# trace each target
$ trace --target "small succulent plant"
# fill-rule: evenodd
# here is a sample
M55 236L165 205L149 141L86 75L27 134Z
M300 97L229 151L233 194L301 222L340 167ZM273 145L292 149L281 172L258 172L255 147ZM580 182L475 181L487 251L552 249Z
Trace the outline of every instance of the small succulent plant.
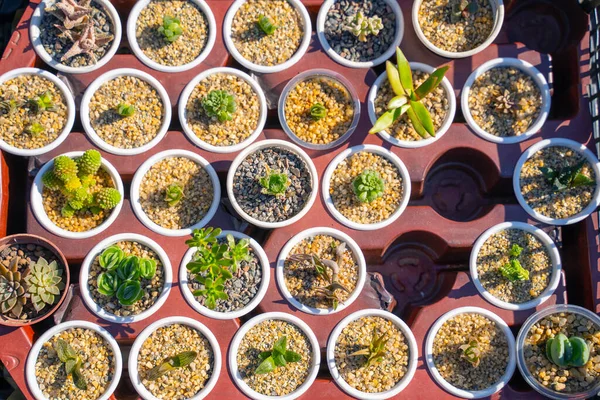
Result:
M367 42L368 35L377 36L384 26L380 17L376 15L371 17L367 17L360 11L352 16L350 16L346 23L343 25L343 29L350 32L362 42Z
M259 178L259 182L262 187L262 193L269 195L282 197L285 196L285 193L290 184L290 181L287 174L279 171L272 170L267 167L267 171L265 175Z
M46 111L50 112L55 110L55 105L51 93L47 91L35 97L30 99L26 101L27 106L31 112L35 114L39 114Z
M135 114L136 108L132 105L125 103L119 103L116 108L116 111L118 115L124 118L130 117L131 116Z
M540 167L540 170L548 183L552 185L553 191L558 192L582 186L592 186L596 184L595 180L589 178L581 172L586 162L587 161L583 160L577 164L557 169L550 167Z
M150 280L151 279L155 276L157 267L157 263L156 260L143 258L139 258L139 266L140 274L141 278Z
M194 229L192 233L192 238L185 241L185 243L190 247L202 248L211 246L217 243L217 238L223 231L219 228L206 227L201 229Z
M159 364L154 367L148 371L146 376L149 381L153 381L156 380L168 372L178 368L183 368L191 364L195 360L197 356L197 352L193 351L186 351L175 355L175 356L168 357Z
M81 390L87 390L87 382L81 372L81 368L83 364L81 358L75 350L63 339L59 339L54 343L53 347L60 361L64 364L66 375L72 377L74 385Z
M114 245L107 248L103 251L99 257L99 265L108 271L112 271L116 270L125 256L124 251L119 247Z
M529 280L529 271L523 268L518 258L523 250L523 248L517 244L513 244L509 251L509 262L500 267L499 269L502 275L511 282L519 280Z
M573 336L569 338L561 332L554 337L549 339L546 343L545 351L547 359L558 366L563 368L570 367L578 368L583 366L588 363L590 356L590 349L585 339L577 336Z
M375 330L374 330L371 337L371 340L368 347L363 348L348 355L351 356L366 356L365 365L368 367L374 364L382 361L385 356L387 352L386 345L389 339L387 332L381 333L379 336Z
M475 14L479 9L479 5L477 0L451 0L449 3L451 10L450 19L452 23L456 23Z
M285 335L277 340L273 346L272 350L259 353L259 358L261 361L254 373L257 375L267 374L277 369L275 368L285 366L289 363L299 362L301 359L301 355L293 351L287 349L287 336Z
M512 113L516 108L514 100L514 94L508 91L509 90L504 90L504 92L498 92L493 99L494 107L496 113L501 115L506 114Z
M223 90L212 90L202 99L201 103L204 110L207 115L212 118L217 118L219 122L222 122L232 120L233 114L237 108L236 102L234 96Z
M461 357L471 364L473 367L477 368L480 363L480 358L481 352L478 346L478 340L472 339L466 344L459 346L459 350L461 351Z
M120 304L124 306L130 306L134 304L143 298L144 292L142 288L139 280L127 280L122 282L117 290L116 296Z
M24 132L32 137L39 137L45 130L44 126L37 122L33 122L25 127Z
M259 28L267 35L272 35L278 27L278 26L274 25L272 21L267 17L264 15L260 15L256 23Z
M310 115L313 120L317 121L327 116L327 110L326 108L323 104L319 103L314 103L310 108Z
M352 181L353 191L360 202L371 202L382 196L385 190L385 182L377 172L369 170L365 170Z
M430 113L421 101L436 88L441 84L445 74L449 68L448 66L436 69L420 86L415 89L414 87L411 68L408 61L400 49L396 48L397 68L389 61L386 62L386 67L387 77L391 87L396 96L390 100L387 106L388 111L381 115L369 132L371 134L377 133L386 129L390 126L399 118L406 113L415 131L423 138L431 137L435 137L435 129Z
M166 14L163 18L163 24L158 28L159 32L163 35L164 39L169 42L174 42L182 35L183 31L181 27L181 22L179 18L173 17Z
M120 281L117 274L114 270L113 272L104 272L98 275L97 282L97 289L99 293L105 296L111 297L115 296L118 289L120 285Z
M169 207L173 207L177 205L181 201L184 196L183 188L181 184L177 183L172 183L174 184L169 185L165 191L165 200L169 206Z
M11 98L4 100L0 100L0 113L4 114L5 115L11 115L15 113L18 109L20 105L15 99L9 99Z
M236 243L235 239L232 234L227 234L226 238L228 250L224 252L223 256L227 259L231 260L231 268L234 273L238 270L240 266L243 261L249 262L252 260L252 256L250 254L250 249L249 245L250 243L248 239L241 239Z
M32 303L36 311L41 311L47 305L53 305L58 301L61 290L65 289L65 284L62 278L63 271L55 260L49 263L42 256L35 262L31 262L29 268L29 272L25 278L31 298Z
M22 273L18 271L18 262L17 258L13 258L7 267L0 262L0 310L3 315L7 315L8 314L15 318L20 318L23 312L23 308L30 296L27 290L27 284Z

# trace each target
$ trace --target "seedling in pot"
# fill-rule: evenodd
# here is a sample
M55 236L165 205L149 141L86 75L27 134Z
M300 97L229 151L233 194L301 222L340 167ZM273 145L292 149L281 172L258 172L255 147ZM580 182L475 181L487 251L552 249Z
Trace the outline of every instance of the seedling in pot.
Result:
M87 390L87 383L81 372L82 360L74 349L63 339L58 339L53 346L59 359L64 365L66 375L72 377L74 385L81 390Z
M233 113L236 111L237 107L234 96L223 90L212 90L200 101L205 112L209 117L218 119L219 122L230 121L233 117Z
M163 18L163 24L158 28L159 32L163 35L164 39L169 42L174 42L181 36L183 32L181 26L180 27L181 22L179 18L174 17L166 15Z
M389 340L387 333L385 332L380 335L378 335L374 329L369 346L352 353L348 356L366 356L365 365L368 367L374 364L382 361L387 352L386 345Z
M523 248L516 244L513 244L509 252L509 262L505 264L499 268L502 275L507 279L511 281L516 281L529 280L529 271L523 268L518 258L523 250Z
M33 137L37 137L39 136L45 131L44 126L37 122L33 122L35 123L30 124L25 127L24 132L25 133Z
M546 343L546 356L548 360L562 368L573 367L577 368L582 367L589 361L590 351L589 347L583 338L576 336L569 338L565 335L560 333L553 338L548 339Z
M187 240L185 242L188 247L193 247L202 248L207 247L213 245L217 243L217 237L221 234L222 230L219 228L206 227L201 229L194 229L192 234L192 238Z
M477 368L480 363L480 358L481 352L478 346L477 340L472 339L474 340L470 340L468 344L460 345L459 349L461 352L461 357L471 364L473 367Z
M255 371L256 375L266 374L276 370L277 367L282 367L290 363L299 362L301 358L300 354L287 349L287 336L284 335L275 342L273 349L269 351L261 352L259 355L261 362Z
M317 121L327 116L327 110L323 104L319 103L316 103L310 107L310 115L313 120Z
M126 103L119 103L117 107L116 106L116 111L118 115L124 118L130 117L130 116L134 115L134 114L136 110L134 106Z
M350 32L362 42L367 42L367 36L370 35L377 36L384 27L381 18L378 16L366 17L360 10L358 13L348 18L347 22L343 25L342 29Z
M462 19L466 19L475 14L479 10L479 6L477 0L451 0L449 4L451 6L451 10L450 19L452 23L456 23L462 20Z
M387 106L388 111L381 115L369 132L371 134L377 133L386 129L405 113L407 114L412 125L416 132L425 139L427 136L435 137L435 131L432 118L428 110L421 102L425 97L441 84L445 74L449 68L448 66L436 69L418 88L414 89L412 73L409 63L399 47L396 49L397 61L397 68L391 62L387 61L386 66L387 77L392 89L396 96L390 100Z
M173 207L177 205L181 200L184 196L183 187L178 183L174 183L169 185L165 191L165 200L169 206L169 207Z
M278 27L278 26L274 25L270 19L264 15L260 15L256 23L259 28L267 35L272 35Z
M8 99L6 100L0 100L0 113L1 113L5 115L11 115L15 113L18 109L20 105L16 100L12 99Z
M104 268L108 271L114 271L119 266L125 255L122 249L115 245L109 247L103 251L99 258L99 262L100 266Z
M55 106L50 92L45 92L31 99L27 100L26 104L31 113L38 114L47 111L55 111Z
M354 179L352 183L353 191L360 202L371 202L382 196L385 190L385 182L381 176L377 172L369 170L365 170Z
M197 356L197 352L193 351L185 351L173 356L167 358L160 364L148 371L147 375L147 379L151 381L156 380L168 372L178 368L183 368L188 366L195 360Z
M574 166L567 166L562 168L556 169L549 167L540 167L541 172L548 183L552 185L553 192L558 192L582 186L591 186L595 185L595 180L591 179L585 175L581 173L582 169L586 162L587 161L583 160Z
M252 258L249 251L249 245L250 243L248 239L240 239L236 244L235 239L232 235L228 234L226 237L228 249L224 254L224 258L231 260L231 267L233 272L241 272L240 266L242 261L250 262Z
M509 92L510 91L506 90L502 93L498 92L496 97L494 98L495 108L496 113L500 114L500 115L504 114L508 114L514 112L517 108L514 102L514 94Z
M275 196L284 197L286 191L290 184L290 180L286 173L281 173L280 171L270 170L267 165L267 170L266 175L259 178L259 182L262 187L262 193L265 194Z

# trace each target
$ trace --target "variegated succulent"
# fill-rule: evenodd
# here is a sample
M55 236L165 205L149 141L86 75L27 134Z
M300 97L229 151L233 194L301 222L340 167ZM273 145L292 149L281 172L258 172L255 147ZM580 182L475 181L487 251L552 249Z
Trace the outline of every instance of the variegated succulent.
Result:
M7 266L0 262L0 310L3 315L9 314L13 317L20 318L23 312L23 307L26 303L29 296L27 292L27 285L24 279L24 274L18 271L18 258L13 258Z
M31 296L31 299L34 309L39 312L47 305L53 305L58 301L61 291L65 288L65 284L63 280L63 271L59 266L55 260L49 263L41 256L37 261L30 263L29 274L24 278L28 285L28 291Z

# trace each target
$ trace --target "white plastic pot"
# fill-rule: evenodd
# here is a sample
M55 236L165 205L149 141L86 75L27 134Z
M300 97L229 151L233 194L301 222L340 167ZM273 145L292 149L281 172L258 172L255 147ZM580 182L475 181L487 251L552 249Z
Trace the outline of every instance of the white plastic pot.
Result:
M103 150L110 153L118 155L134 155L144 153L158 144L166 134L168 130L171 118L171 104L167 92L157 79L149 74L139 70L127 68L112 70L100 76L89 85L84 94L81 101L80 110L81 121L87 135L94 144ZM162 102L163 108L163 120L160 128L154 139L139 147L128 149L116 147L104 141L95 131L91 124L89 107L91 99L97 90L105 83L121 76L131 76L142 80L150 84L157 92Z
M188 83L181 94L178 106L178 113L183 129L189 140L193 142L196 146L208 151L218 153L230 153L239 151L255 141L262 131L266 121L268 111L265 94L259 84L247 74L235 68L223 67L208 69L198 75ZM186 109L190 96L195 88L200 82L213 74L223 74L232 75L241 78L249 84L258 97L260 105L260 113L256 129L245 139L241 142L237 144L229 146L216 146L208 143L202 140L197 136L188 123Z
M328 12L337 0L325 0L320 9L317 19L317 35L321 45L325 52L335 61L344 66L352 68L370 68L381 64L394 55L396 49L400 44L402 40L405 26L402 11L397 1L393 0L385 0L395 15L395 37L389 48L382 54L378 57L370 61L360 62L352 61L345 58L338 54L330 45L325 36L325 24Z
M543 303L551 297L560 282L562 265L559 252L553 240L542 230L532 225L521 222L505 222L494 226L485 231L476 241L470 255L470 271L471 277L475 286L481 295L489 302L495 306L509 310L518 311L526 310L534 308ZM544 291L536 298L523 303L512 303L501 300L494 296L484 288L478 276L477 263L477 258L484 243L493 235L508 229L516 229L528 232L536 237L544 246L549 255L552 266L552 273L548 285Z
M348 235L336 229L325 227L315 227L303 231L294 236L285 244L281 251L277 260L276 271L277 282L279 289L286 300L298 309L304 312L315 315L325 315L337 313L352 304L358 297L362 291L367 276L366 265L363 253L357 243ZM303 240L317 235L329 235L345 243L347 247L353 254L358 267L358 279L355 288L347 300L340 303L336 309L331 308L325 309L310 307L298 301L289 291L285 283L284 270L285 266L285 262L291 250Z
M320 365L321 359L320 348L316 336L308 325L300 319L290 314L279 312L271 312L261 314L251 319L241 326L233 338L229 350L228 359L230 376L239 389L247 396L255 400L290 400L298 398L308 390L316 378ZM307 337L312 348L312 362L309 374L305 381L295 391L283 396L266 396L255 391L243 381L242 377L238 368L237 359L237 355L240 344L247 332L253 327L262 322L268 320L281 320L292 324L299 328Z
M385 130L378 133L384 140L396 146L407 148L417 148L425 146L437 141L447 132L452 124L456 111L456 100L453 87L448 79L444 76L441 85L446 93L448 100L448 108L446 118L440 127L436 132L436 136L414 141L401 140L391 135ZM375 102L378 92L381 87L387 80L387 73L383 72L376 80L369 91L368 98L368 110L370 122L374 125L378 118L375 108ZM431 74L436 70L433 67L419 62L410 62L411 70Z
M364 144L348 148L337 155L329 164L323 176L322 195L328 210L335 219L342 224L352 229L366 231L381 229L393 223L403 212L406 208L410 199L411 189L411 183L409 173L403 162L391 151L380 146L368 144ZM368 224L357 223L350 220L340 213L335 207L330 191L330 181L334 171L341 162L352 155L364 151L372 153L382 156L387 159L397 168L402 179L403 194L403 198L400 204L396 210L388 219L376 223Z
M516 361L515 338L506 322L494 313L483 308L467 306L469 307L461 307L450 311L441 316L430 329L425 344L425 360L428 368L435 381L446 391L455 396L468 399L476 399L489 397L501 390L506 385L511 378L516 368ZM497 383L485 389L476 391L471 391L457 388L451 384L442 377L434 363L433 356L433 342L439 330L445 322L461 314L474 313L482 315L497 324L505 334L508 346L509 360L505 372Z
M298 146L283 140L273 139L259 141L249 146L241 152L233 161L229 169L227 177L227 191L228 197L235 211L245 220L256 226L267 229L273 229L291 225L303 217L311 208L317 196L318 188L318 173L311 158ZM311 176L312 184L312 190L311 194L302 210L292 217L284 221L276 222L265 222L252 217L242 210L235 197L233 191L233 183L236 171L245 158L256 151L271 147L277 147L285 149L294 153L304 161Z
M295 143L306 148L317 150L328 150L336 147L345 142L352 134L358 125L360 117L360 101L351 83L342 75L333 71L322 69L312 69L299 74L289 81L284 88L278 102L278 117L284 131ZM285 113L285 107L288 95L300 82L307 81L313 78L318 78L320 77L336 81L343 85L347 90L352 99L354 115L350 126L347 131L336 140L327 144L316 144L305 141L301 139L292 131L288 125Z
M47 230L55 235L69 239L82 239L94 236L102 232L106 229L115 221L121 210L125 196L123 184L120 175L114 166L104 158L102 158L102 167L109 175L112 179L116 189L121 193L121 200L114 209L110 210L110 214L106 220L94 228L83 232L72 232L59 227L48 217L44 209L42 192L43 191L42 175L54 166L54 160L47 162L39 171L35 177L33 184L31 188L30 199L31 207L34 215L40 224ZM85 152L81 151L74 151L62 154L71 158L80 157Z
M211 375L203 388L195 395L187 400L199 400L204 398L214 389L220 374L222 360L220 347L216 338L209 328L200 322L187 317L178 316L174 316L158 320L145 328L138 336L135 340L130 351L128 361L128 367L129 377L137 393L145 400L161 400L151 394L149 390L145 388L139 375L138 366L138 359L139 353L144 342L158 329L167 326L179 324L188 326L198 331L208 340L213 352L213 367Z
M48 79L56 85L63 95L65 103L67 107L67 117L64 128L54 141L40 148L34 149L24 149L15 147L0 139L0 149L8 153L26 157L44 154L56 148L66 139L72 128L75 118L76 110L73 95L65 83L52 73L36 68L19 68L8 72L0 76L0 84L22 75L36 75Z
M153 60L144 54L137 41L136 32L137 21L141 11L153 0L139 0L132 9L127 20L127 36L130 47L135 56L147 66L155 70L163 72L170 72L174 73L186 71L195 67L205 60L213 48L216 38L216 33L217 25L213 14L207 3L203 0L189 0L199 7L206 18L208 28L208 34L207 41L203 50L194 60L184 65L170 66L161 64Z
M218 177L214 169L209 162L199 155L190 151L178 149L173 149L160 152L152 156L148 159L139 167L134 176L131 185L130 199L132 207L136 216L146 227L155 232L165 236L185 236L191 234L194 229L198 229L204 226L212 219L216 212L220 201L221 191ZM213 187L213 197L211 205L205 216L197 223L187 228L179 229L171 229L165 228L157 224L148 217L142 208L140 201L140 194L139 192L142 180L151 167L159 161L174 157L183 157L189 159L203 167L211 179Z
M101 336L111 348L114 355L114 372L113 379L107 389L97 400L108 400L119 384L123 366L121 351L116 341L113 337L107 330L92 322L75 320L61 323L49 329L40 336L31 349L27 358L25 369L25 375L28 386L36 400L49 400L42 392L38 384L35 372L35 367L38 356L44 344L54 336L62 332L70 329L79 328L92 330Z
M49 1L44 0L39 3L31 18L29 31L31 43L37 55L47 64L51 67L63 73L76 74L88 73L98 69L105 65L116 53L120 45L122 33L121 21L118 13L109 0L95 0L98 5L102 6L113 24L113 31L114 38L110 47L102 58L97 60L96 64L83 67L73 67L62 64L59 60L54 59L45 49L42 42L40 27L45 14L45 9Z
M600 204L600 164L597 158L587 147L580 143L569 139L559 138L553 138L540 141L527 149L518 160L514 170L513 181L513 189L516 197L519 203L527 213L535 219L543 223L550 225L568 225L573 224L582 220L589 216ZM590 164L595 174L596 186L594 193L589 204L579 213L568 218L560 219L549 218L537 212L527 204L521 192L520 183L520 174L524 163L538 151L547 147L566 147L575 151L585 157Z
M424 45L431 51L443 57L450 58L463 58L470 57L482 51L490 45L496 38L500 32L503 24L505 11L504 9L503 0L490 0L492 11L494 18L494 26L488 38L480 45L470 50L461 52L452 52L441 49L437 47L426 38L420 26L418 18L418 14L423 0L414 0L412 11L412 22L417 36Z
M303 38L298 49L292 57L286 61L280 64L272 66L265 66L254 63L246 59L242 55L237 49L233 41L231 28L234 17L239 9L247 0L235 0L228 10L223 23L223 33L224 41L228 50L237 62L247 69L260 73L269 73L280 72L289 68L298 62L307 51L310 41L312 33L312 29L310 17L307 10L300 0L287 0L298 12L302 20L303 28Z
M186 266L191 260L197 249L196 247L190 248L185 254L180 265L179 276L180 286L184 297L190 306L199 313L207 317L221 320L238 318L247 314L256 308L265 295L270 281L270 264L267 255L259 244L254 239L249 236L239 232L225 230L218 237L219 239L224 238L230 233L236 240L245 239L249 240L250 246L259 260L261 268L262 274L260 285L253 299L244 307L238 310L229 312L219 312L208 308L198 302L195 298L189 286L188 273Z
M397 316L387 311L378 309L363 309L355 312L347 316L336 325L329 338L326 351L328 368L337 385L345 392L354 398L368 400L382 400L391 398L397 395L406 388L413 378L416 371L418 360L418 347L414 335L407 324ZM406 374L402 378L393 388L382 392L374 393L363 392L353 387L344 380L337 367L335 360L335 348L339 337L342 332L350 323L364 317L380 317L390 321L401 331L406 340L408 347L409 357Z
M81 294L86 305L97 316L107 321L114 323L123 324L137 322L147 318L156 312L165 302L169 294L173 280L171 264L167 254L160 245L151 239L139 234L131 233L123 233L111 236L103 240L93 247L87 255L82 264L79 277L79 285ZM148 247L157 254L163 267L164 275L164 285L161 293L155 303L148 309L137 315L123 316L118 316L107 311L94 302L88 285L89 273L90 268L95 259L107 248L116 243L122 241L134 241L140 244Z
M551 104L551 99L549 86L543 74L536 68L528 62L514 58L496 58L481 65L473 71L466 81L461 94L461 106L465 118L470 128L478 135L484 139L495 143L504 144L512 144L521 142L528 139L535 134L541 129L549 115ZM531 78L539 89L541 94L542 102L540 112L535 122L531 124L528 130L517 136L500 137L487 132L480 127L473 118L469 106L469 97L471 88L477 78L486 72L494 68L508 68L510 67L518 69Z

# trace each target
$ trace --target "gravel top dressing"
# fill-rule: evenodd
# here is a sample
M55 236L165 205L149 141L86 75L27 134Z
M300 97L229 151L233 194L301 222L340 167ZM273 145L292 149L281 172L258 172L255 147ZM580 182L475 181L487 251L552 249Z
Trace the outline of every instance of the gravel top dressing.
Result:
M405 375L408 369L409 348L406 340L401 330L391 321L381 317L371 316L366 316L351 322L343 329L337 340L335 348L335 362L342 378L352 387L363 392L372 393L378 393L392 389ZM385 345L385 354L379 362L367 363L367 356L351 354L361 349L368 348L374 336L378 337L385 334L387 341Z
M178 66L190 63L200 55L206 46L208 35L208 25L206 17L196 4L188 0L152 0L139 14L136 24L136 40L141 50L147 57L161 65L170 66ZM179 18L182 35L173 42L166 40L164 35L158 29L163 26L164 16Z
M261 108L258 96L250 84L240 77L224 73L216 73L209 76L199 82L192 92L187 103L185 117L189 126L197 137L208 144L215 146L233 146L247 139L257 128L260 116ZM233 96L237 108L231 115L232 119L221 121L216 117L209 116L202 106L202 102L210 92L216 90L222 90Z
M332 305L331 301L320 295L316 289L324 287L331 284L322 277L318 275L314 266L310 261L303 261L295 262L288 259L285 263L284 273L286 286L292 296L301 303L314 308L330 309ZM337 260L336 250L343 242L329 235L317 235L311 238L304 239L292 248L290 255L298 254L317 255L320 259ZM336 280L349 291L338 290L336 293L341 304L348 299L356 287L358 279L358 265L352 252L346 246L341 261L338 265L340 270Z
M103 141L118 148L129 149L140 147L154 139L160 130L163 120L164 106L158 92L148 83L142 79L130 76L121 76L113 79L105 83L95 92L90 100L89 111L91 124L94 130ZM126 117L120 116L117 111L119 104L132 105L135 109L133 115Z
M227 300L217 299L214 311L223 313L236 311L241 309L252 301L259 289L262 279L262 270L260 261L253 249L249 246L249 254L253 259L250 261L242 261L236 273L233 273L233 278L226 281L224 285L224 291L229 297ZM188 271L188 287L192 292L199 289L205 287L193 279L194 274ZM195 300L201 304L205 305L206 296L195 296ZM226 243L226 239L221 239L219 243ZM235 243L239 242L238 238Z
M430 113L433 121L435 131L437 132L447 118L449 107L449 102L448 95L441 84L420 101L427 109ZM386 131L390 135L400 140L407 141L417 141L425 139L415 131L406 113L405 113L392 124ZM387 78L385 78L377 92L374 103L376 114L378 118L385 112L388 111L387 106L389 102L392 98L396 97ZM420 71L412 70L414 88L419 87L430 75Z
M483 287L495 297L503 301L516 304L526 302L539 297L549 284L552 273L552 264L548 253L544 245L534 234L518 229L506 229L489 237L482 246L477 257L477 269L479 278ZM501 268L510 262L510 251L513 245L518 245L523 249L518 258L522 267L529 272L529 279L511 281L502 275Z
M508 67L497 67L485 72L474 81L469 93L468 103L470 112L477 125L485 131L493 135L503 137L520 135L526 132L537 119L540 113L542 105L542 98L540 89L530 76L516 68Z
M74 211L73 216L65 217L60 212L67 203L67 197L58 190L52 191L44 187L42 193L44 211L54 224L63 229L73 232L83 232L88 231L102 224L110 215L113 211L112 209L108 210L101 209L95 214L91 212L88 208ZM94 178L97 184L91 187L91 191L94 192L106 187L116 187L110 176L102 166Z
M247 156L240 164L235 172L233 180L233 192L236 200L244 212L252 217L265 222L279 222L287 220L299 213L306 205L312 190L312 181L309 169L300 156L289 150L278 147L270 147L268 148L260 149ZM276 172L286 174L289 184L284 194L280 196L264 193L259 179L270 173L268 172Z
M329 190L335 207L342 215L354 222L364 224L372 224L386 220L396 211L402 202L403 196L402 178L400 172L394 164L386 158L377 154L366 151L362 151L354 154L338 164L331 177ZM371 202L361 202L353 191L352 181L365 170L369 170L378 173L385 182L385 189L383 195Z
M600 353L598 352L600 343L600 327L585 317L574 313L562 312L546 316L532 326L525 340L523 350L527 369L537 381L551 390L564 393L574 393L583 392L597 384L600 378ZM584 339L589 350L589 361L582 367L560 367L549 360L546 356L546 343L549 338L553 338L560 333L569 337L578 336Z
M33 75L21 75L0 84L0 139L12 146L21 149L35 149L43 147L54 141L63 130L67 121L68 113L67 105L62 93L55 83L44 77ZM35 107L29 106L26 102L49 94L54 107L50 110L41 110L37 113ZM39 124L42 132L36 132L32 127Z
M239 371L242 379L253 390L264 395L273 396L282 396L292 392L302 385L309 375L313 357L311 345L305 334L296 326L291 323L280 320L268 320L259 323L250 329L241 340L236 357ZM273 350L274 343L283 336L287 336L287 349L297 353L301 356L300 361L287 363L287 365L278 367L272 372L264 374L255 374L254 372L261 363L259 356L261 352Z
M296 8L286 0L247 0L238 10L233 19L231 29L231 38L236 48L244 58L253 63L264 66L273 66L281 64L288 60L295 54L299 47L304 35L302 19ZM257 23L261 15L267 17L276 28L272 34L266 34Z
M354 103L351 95L348 90L340 81L327 77L312 77L297 84L289 93L285 102L285 114L286 122L290 129L299 139L312 144L327 144L335 141L345 134L351 126L354 116ZM325 107L326 115L318 119L311 115L311 109L316 103Z
M158 329L147 338L142 345L138 357L138 371L143 385L156 397L166 400L181 400L191 398L203 389L213 372L214 362L213 348L203 334L195 329L183 324L172 324ZM197 353L196 358L187 366L170 370L155 380L149 380L148 376L151 369L162 364L166 359L188 351L193 351Z
M199 222L207 213L212 203L214 194L212 181L206 170L199 164L190 159L183 157L169 157L155 163L143 177L139 188L140 204L145 214L156 224L167 229L180 229L187 228ZM165 197L167 189L174 184L180 185L183 190L183 196L177 204L170 206Z
M45 13L40 25L40 38L45 51L55 60L66 66L77 68L94 65L108 52L114 39L114 26L109 14L99 2L87 0L78 0L78 4L87 8L89 12L80 18L75 18L73 27L64 25L59 16L64 17L64 13L58 9L55 5L63 0L50 0L46 6ZM88 52L75 52L76 48L85 48L90 42L94 44ZM82 38L88 41L81 46L74 43Z
M50 400L94 400L99 398L103 395L114 378L115 368L115 361L112 349L102 336L92 330L83 328L71 328L55 335L41 347L35 366L35 376L41 391ZM82 363L80 370L87 384L87 390L79 389L75 386L71 375L66 376L65 365L59 358L54 348L55 344L60 338L72 347L80 358Z
M381 56L392 44L396 35L396 16L385 0L336 0L328 11L325 21L324 32L326 39L335 52L345 59L355 62L368 62ZM383 27L377 35L371 34L367 36L366 41L362 41L344 26L350 23L359 11L367 18L378 16L381 20Z
M569 218L579 213L589 204L596 189L596 184L571 187L556 191L553 183L549 182L543 172L542 167L551 168L558 171L567 167L573 167L583 162L581 174L595 181L595 174L591 166L585 157L577 152L566 147L556 146L550 146L540 150L525 162L520 173L520 184L521 192L527 204L537 212L549 218L558 219Z
M452 15L453 1L449 0L423 0L418 13L418 22L425 37L437 48L450 52L463 52L471 50L481 45L491 34L494 24L494 17L492 13L491 0L474 0L478 5L476 13L463 12L454 20Z
M434 338L433 347L433 357L434 363L440 374L446 381L457 388L471 391L484 390L500 381L508 365L509 355L507 339L503 331L496 323L484 316L474 313L462 313L448 320L441 327ZM464 352L459 348L474 340L477 342L477 347L480 351L479 360L479 365L475 366L462 356Z
M162 292L164 285L164 268L158 256L153 250L146 246L134 241L121 241L113 245L122 249L127 256L135 256L156 261L156 273L152 279L141 278L140 281L142 290L144 294L142 298L130 306L122 306L115 296L106 296L98 292L98 275L107 271L99 263L100 252L93 261L90 266L88 281L88 286L91 296L95 303L99 305L107 312L114 315L122 317L138 315L153 306Z

